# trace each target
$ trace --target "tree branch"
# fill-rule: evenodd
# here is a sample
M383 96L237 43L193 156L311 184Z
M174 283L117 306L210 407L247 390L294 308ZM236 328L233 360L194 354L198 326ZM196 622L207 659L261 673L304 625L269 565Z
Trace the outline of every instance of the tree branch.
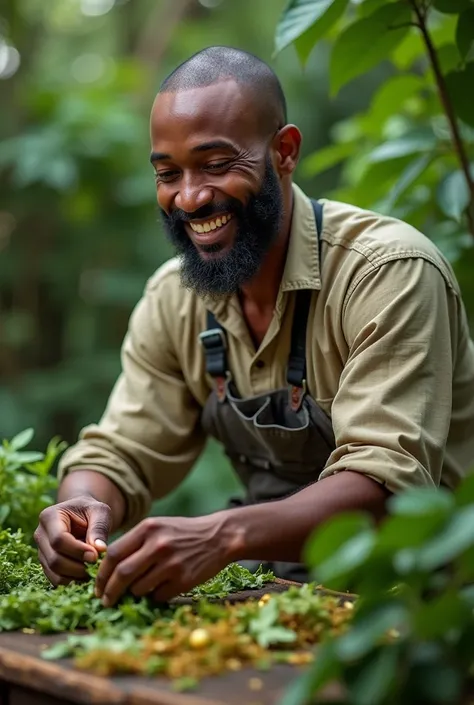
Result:
M474 238L474 180L471 174L470 165L465 146L460 133L456 115L449 95L436 50L428 30L426 13L427 7L424 2L421 7L416 0L410 0L412 6L417 18L417 23L426 47L437 85L439 96L447 118L450 127L454 148L458 158L467 183L468 189L470 196L470 202L466 212L469 230Z

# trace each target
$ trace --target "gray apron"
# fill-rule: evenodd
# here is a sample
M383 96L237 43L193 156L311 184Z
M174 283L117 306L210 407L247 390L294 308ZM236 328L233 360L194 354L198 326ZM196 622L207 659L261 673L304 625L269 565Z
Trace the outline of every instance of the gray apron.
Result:
M211 312L207 312L207 330L200 334L206 358L206 371L213 377L214 387L203 409L201 422L205 432L220 441L246 491L245 499L231 500L231 506L254 504L284 498L317 481L335 445L331 420L306 391L306 330L312 292L308 290L299 290L297 294L292 325L291 346L287 369L287 387L245 399L239 396L227 365L226 334ZM251 570L255 570L262 562L265 569L273 570L277 577L305 582L309 579L305 566L300 563L253 561L240 561ZM313 201L318 235L322 225L322 205Z

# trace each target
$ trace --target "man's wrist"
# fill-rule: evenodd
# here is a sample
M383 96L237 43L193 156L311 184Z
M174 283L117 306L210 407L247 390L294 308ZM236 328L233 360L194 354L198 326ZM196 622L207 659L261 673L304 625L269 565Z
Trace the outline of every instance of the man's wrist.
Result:
M242 517L240 508L236 509L221 510L214 515L217 523L220 549L224 560L227 564L245 559L246 547L247 543L246 538L247 534L245 524L245 517Z

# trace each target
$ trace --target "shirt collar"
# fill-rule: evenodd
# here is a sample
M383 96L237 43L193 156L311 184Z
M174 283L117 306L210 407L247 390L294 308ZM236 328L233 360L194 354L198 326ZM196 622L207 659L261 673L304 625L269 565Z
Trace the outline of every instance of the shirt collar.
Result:
M281 292L303 289L321 289L321 284L318 237L313 207L311 201L297 185L293 183L293 214L286 260L281 285Z

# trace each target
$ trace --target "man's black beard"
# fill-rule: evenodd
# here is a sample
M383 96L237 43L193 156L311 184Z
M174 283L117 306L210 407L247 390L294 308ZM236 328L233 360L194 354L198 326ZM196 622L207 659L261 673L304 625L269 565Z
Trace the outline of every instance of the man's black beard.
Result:
M283 215L283 203L281 186L269 157L267 157L265 173L259 193L251 197L245 206L239 201L230 197L224 201L206 205L191 214L178 209L173 211L170 216L161 211L166 234L181 257L181 279L183 286L195 291L198 295L216 297L233 294L256 275L267 253L278 237ZM187 233L184 224L191 220L209 218L224 213L231 213L237 229L233 244L229 251L219 257L208 259L203 259ZM202 248L205 252L219 252L222 246L218 243Z

